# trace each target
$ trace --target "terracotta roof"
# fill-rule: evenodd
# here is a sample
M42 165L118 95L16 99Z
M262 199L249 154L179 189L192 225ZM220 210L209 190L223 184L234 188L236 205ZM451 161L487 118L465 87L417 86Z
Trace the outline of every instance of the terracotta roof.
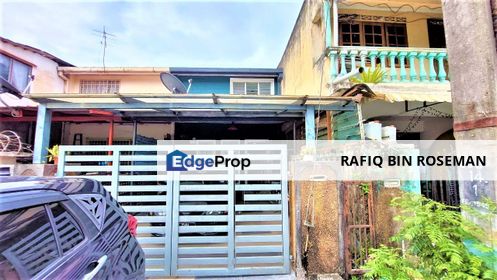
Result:
M26 50L31 51L49 59L53 60L55 62L60 66L75 66L61 59L56 57L53 55L49 53L33 47L19 43L10 40L6 38L0 36L0 40L2 43L6 43Z

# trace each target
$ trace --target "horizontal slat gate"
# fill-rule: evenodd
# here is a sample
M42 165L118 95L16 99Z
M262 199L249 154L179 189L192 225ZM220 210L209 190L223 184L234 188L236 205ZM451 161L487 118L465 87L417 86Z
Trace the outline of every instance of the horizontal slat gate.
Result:
M135 145L95 146L60 146L58 176L75 177L85 177L98 180L105 186L120 203L126 212L135 216L138 220L137 239L145 253L146 277L163 277L171 275L171 246L172 192L172 174L157 175L157 157L158 149L164 149L163 154L171 147L154 145Z
M150 277L173 276L209 276L281 274L290 273L289 256L287 184L286 173L287 168L286 147L282 145L257 145L245 145L184 145L166 146L157 145L129 146L60 146L59 176L73 176L97 179L116 197L126 211L138 219L138 239L146 255L146 275ZM251 170L245 171L225 167L206 172L166 172L158 160L176 148L188 154L211 155L225 155L231 157L247 157L251 159Z

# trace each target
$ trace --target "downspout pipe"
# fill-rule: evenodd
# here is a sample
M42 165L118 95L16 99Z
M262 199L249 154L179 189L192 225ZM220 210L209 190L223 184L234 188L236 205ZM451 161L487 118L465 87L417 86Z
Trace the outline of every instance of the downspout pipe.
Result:
M331 0L333 1L332 6L332 16L330 20L330 21L333 20L333 21L332 28L333 26L332 36L333 40L332 41L332 47L338 47L339 43L338 20L338 0Z
M64 93L67 93L68 89L68 82L69 78L61 71L60 70L56 73L58 73L58 77L60 77L64 82Z

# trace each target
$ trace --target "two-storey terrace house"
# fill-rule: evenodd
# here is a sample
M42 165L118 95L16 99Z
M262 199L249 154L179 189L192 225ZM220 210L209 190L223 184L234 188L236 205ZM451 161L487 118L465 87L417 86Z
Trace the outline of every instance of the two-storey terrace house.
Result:
M395 139L418 140L453 139L453 126L448 59L446 51L441 0L306 0L303 4L290 38L278 67L283 69L282 92L286 95L300 95L304 93L321 97L334 96L355 96L361 100L355 111L337 112L322 110L315 112L319 139L351 140L358 139L378 139L396 134ZM366 201L354 196L355 191L343 184L335 185L316 183L318 186L298 188L302 197L301 208L306 210L310 204L315 206L315 212L328 215L317 215L313 227L305 226L309 223L303 215L298 231L302 236L309 235L314 242L301 244L296 255L305 260L302 264L310 274L317 274L338 272L348 276L362 273L360 267L367 257L367 248L376 242L388 242L388 237L396 230L391 218L393 212L388 206L390 199L398 194L399 186L405 187L405 182L398 182L388 188L378 187L371 199ZM409 188L446 203L456 205L460 202L456 180L439 182L419 182ZM370 80L361 81L361 76L355 75L361 67L365 73L372 73L377 70L380 78L374 83ZM371 90L353 87L364 82ZM347 76L353 76L360 81L352 81ZM329 257L327 261L321 261L324 255ZM381 129L386 128L383 136Z
M0 131L7 130L12 130L16 131L23 142L28 144L33 145L34 141L34 130L36 118L36 103L26 98L21 98L21 93L33 93L64 92L64 77L60 73L57 68L67 66L74 66L73 65L42 50L26 45L12 41L6 38L0 37L0 77L1 87L0 92L9 92L0 94ZM54 132L59 133L60 125L54 125Z
M67 79L67 94L104 94L125 94L142 93L164 95L169 93L168 89L163 85L160 79L160 73L165 72L173 74L189 88L188 95L209 94L240 96L281 96L280 83L282 72L278 69L190 68L147 68L143 67L123 68L106 68L62 67L58 69ZM147 138L156 140L175 139L179 140L196 139L287 139L291 126L287 124L284 130L281 126L287 119L280 120L259 118L249 114L244 115L227 113L220 115L213 114L184 112L180 109L167 112L162 111L130 109L110 112L99 112L114 118L113 131L113 142L130 144ZM97 144L108 143L108 134L109 122L78 122L66 123L63 144ZM98 115L99 110L92 110L92 115ZM253 126L259 128L254 131Z
M361 117L363 122L379 121L385 126L395 126L398 139L427 140L451 137L452 120L451 115L449 74L443 25L443 18L440 1L357 1L353 0L335 1L311 1L305 1L284 54L279 65L285 72L285 79L281 82L284 94L298 94L306 91L323 96L340 95L340 89L351 87L349 83L333 84L334 79L347 74L360 67L366 70L380 68L383 75L382 81L376 84L368 84L377 96L361 103ZM334 126L334 139L352 139L346 128ZM338 121L340 116L336 115Z

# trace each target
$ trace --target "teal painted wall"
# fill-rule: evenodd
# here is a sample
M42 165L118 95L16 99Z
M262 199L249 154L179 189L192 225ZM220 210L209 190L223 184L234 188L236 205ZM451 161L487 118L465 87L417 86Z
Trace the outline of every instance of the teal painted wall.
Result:
M200 93L207 93L226 94L230 94L230 77L224 77L222 76L218 77L212 76L214 77L204 77L194 76L190 77L182 76L178 78L186 85L184 86L188 87L188 79L192 78L192 85L189 92L193 94ZM275 95L280 95L280 83L275 80Z
M347 111L334 116L332 121L333 123L333 139L338 140L361 140L361 136L359 124L359 119L357 111ZM326 132L323 136L326 137Z
M207 93L226 94L230 94L230 77L187 77L183 76L178 78L184 83L187 88L188 86L188 79L192 78L192 85L190 89L189 93Z

